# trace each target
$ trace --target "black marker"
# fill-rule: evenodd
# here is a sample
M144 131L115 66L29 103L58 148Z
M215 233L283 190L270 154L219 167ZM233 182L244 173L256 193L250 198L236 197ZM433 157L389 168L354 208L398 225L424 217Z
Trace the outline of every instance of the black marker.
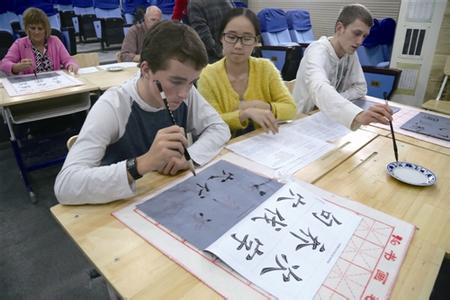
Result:
M169 114L173 125L177 125L175 118L173 114L168 105L167 97L166 96L164 92L161 84L158 80L154 80L157 86L160 93L160 95ZM196 171L195 173L194 165L189 153L184 145L183 144L184 152L184 156L187 161L189 165L189 167L194 176L196 176Z

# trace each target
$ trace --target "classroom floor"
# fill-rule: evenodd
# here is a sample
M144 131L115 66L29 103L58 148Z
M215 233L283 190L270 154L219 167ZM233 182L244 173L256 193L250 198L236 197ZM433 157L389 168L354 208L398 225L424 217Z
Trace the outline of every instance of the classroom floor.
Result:
M9 142L2 142L0 146L0 289L0 299L109 299L104 279L100 277L91 279L90 273L93 269L92 265L53 217L48 209L57 203L53 191L54 180L61 166L49 168L32 172L31 180L39 201L36 205L31 204L21 179Z

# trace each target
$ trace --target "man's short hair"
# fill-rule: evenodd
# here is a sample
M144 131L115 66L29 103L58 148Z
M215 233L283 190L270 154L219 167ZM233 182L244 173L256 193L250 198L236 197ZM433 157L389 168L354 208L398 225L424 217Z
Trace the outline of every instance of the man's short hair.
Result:
M32 7L30 7L24 11L23 15L23 19L25 31L27 31L30 25L42 25L45 31L45 35L47 39L51 34L51 29L49 21L47 16L44 11L38 8Z
M372 27L373 23L373 19L371 14L369 10L364 6L360 4L348 4L350 5L345 5L341 10L337 19L336 24L340 22L346 27L353 22L358 19L365 23L368 27Z
M186 25L169 21L161 21L156 24L146 33L141 54L141 62L146 61L149 65L150 69L154 73L160 70L166 70L169 59L174 59L183 62L191 62L196 70L200 70L206 66L208 62L207 52L203 43L197 33L190 27Z

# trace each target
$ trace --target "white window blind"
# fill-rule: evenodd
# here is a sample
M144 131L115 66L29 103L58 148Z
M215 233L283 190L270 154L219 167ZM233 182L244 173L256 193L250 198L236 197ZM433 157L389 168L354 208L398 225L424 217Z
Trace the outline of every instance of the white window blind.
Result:
M370 0L348 1L340 1L310 0L305 1L297 0L277 1L279 0L249 0L248 2L250 10L251 8L257 14L262 8L280 8L286 11L294 9L303 9L310 12L313 31L316 38L318 38L323 35L328 36L333 35L336 21L340 9L346 4L359 3L366 6L372 13L374 17L379 19L387 17L390 17L397 21L401 0L386 0L380 1Z

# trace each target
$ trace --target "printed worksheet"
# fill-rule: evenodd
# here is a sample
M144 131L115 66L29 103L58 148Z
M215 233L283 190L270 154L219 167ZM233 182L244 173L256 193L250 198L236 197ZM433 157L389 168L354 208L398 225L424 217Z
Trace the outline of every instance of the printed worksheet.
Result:
M4 87L9 96L13 97L23 95L55 90L72 86L83 85L84 83L74 77L69 75L63 71L53 71L49 72L46 72L34 74L11 76L1 79Z

